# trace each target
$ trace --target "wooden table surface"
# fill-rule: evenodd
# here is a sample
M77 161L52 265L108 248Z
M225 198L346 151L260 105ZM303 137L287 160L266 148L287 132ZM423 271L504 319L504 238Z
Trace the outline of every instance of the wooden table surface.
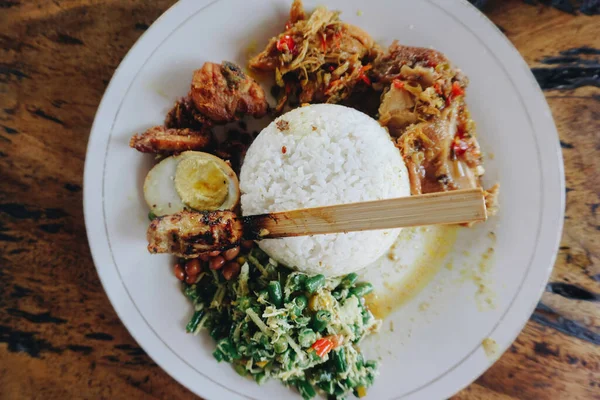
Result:
M173 1L169 0L42 0L34 1L0 0L0 247L0 399L137 398L190 399L194 396L159 368L133 340L116 315L101 286L88 248L82 210L82 175L89 132L97 106L116 67L133 43ZM485 11L516 46L542 82L559 131L565 163L567 202L564 232L557 261L548 286L534 314L510 349L477 381L456 395L454 399L600 399L600 80L600 16L574 15L545 6L518 1L490 0ZM560 88L560 84L580 87Z

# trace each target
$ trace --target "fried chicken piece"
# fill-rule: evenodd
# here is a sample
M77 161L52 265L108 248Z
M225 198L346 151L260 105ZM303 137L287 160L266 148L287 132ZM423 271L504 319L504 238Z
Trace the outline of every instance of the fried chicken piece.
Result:
M190 96L186 96L176 102L173 108L169 112L165 120L165 124L166 128L180 129L184 129L188 128L197 131L201 131L211 126L212 125L212 121L198 111L195 106Z
M480 179L484 172L479 144L474 136L474 130L466 106L462 98L453 102L442 110L439 116L431 118L423 114L418 114L419 121L400 128L393 125L393 120L388 121L388 129L393 130L398 137L397 142L407 166L413 195L461 189L475 188L481 185ZM395 113L397 117L408 115L406 109L401 113ZM406 104L404 99L397 104Z
M404 46L394 42L387 51L375 61L369 75L373 81L374 86L383 90L379 112L379 122L389 130L390 135L397 138L397 145L401 150L409 172L412 194L417 194L470 188L481 186L481 177L484 173L480 148L475 135L475 125L471 119L464 99L465 91L468 82L466 78L444 55L434 50Z
M195 71L191 85L190 96L197 110L203 115L217 123L225 123L237 120L243 115L249 114L257 118L264 116L268 110L268 105L264 91L256 81L247 75L235 64L225 61L221 64L206 62L201 69Z
M408 169L411 186L411 193L414 195L444 191L457 188L454 183L449 153L456 129L457 107L455 105L446 109L440 117L427 122L410 125L398 139L398 144Z
M210 132L206 130L200 131L196 131L189 129L169 129L162 126L156 126L149 129L141 135L137 134L131 138L129 145L139 151L145 153L154 153L166 155L177 153L189 150L201 150L210 145L212 140Z
M178 213L155 218L151 223L147 231L148 249L149 253L169 253L181 257L190 258L197 257L202 253L218 250L222 250L232 247L241 241L243 233L243 225L241 219L233 212L229 211L197 212L183 211Z
M449 60L441 53L432 49L406 46L398 44L398 41L394 41L385 53L380 55L374 62L370 75L374 82L380 82L385 85L389 84L395 79L399 79L403 78L401 68L406 65L412 68L419 67L431 68L435 69L440 64L450 64Z
M395 136L402 132L408 126L418 122L418 114L414 111L415 102L409 92L393 85L382 95L380 106L378 111L380 124L388 128L390 135Z

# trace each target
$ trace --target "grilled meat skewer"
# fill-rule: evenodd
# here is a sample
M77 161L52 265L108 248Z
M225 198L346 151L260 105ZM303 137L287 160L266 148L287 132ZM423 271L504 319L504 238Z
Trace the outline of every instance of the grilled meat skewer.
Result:
M197 257L202 253L229 248L234 246L242 240L243 232L243 226L242 222L235 213L230 211L200 212L183 211L178 213L155 218L150 224L147 233L148 247L149 253L169 253L181 257L190 258Z

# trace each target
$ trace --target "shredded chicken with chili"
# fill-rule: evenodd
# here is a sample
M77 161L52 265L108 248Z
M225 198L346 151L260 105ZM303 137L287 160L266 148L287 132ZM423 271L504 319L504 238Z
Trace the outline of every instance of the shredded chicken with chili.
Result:
M345 23L339 20L339 12L329 10L323 6L317 7L311 15L307 16L301 1L295 0L292 6L289 19L284 32L270 40L265 50L250 60L249 65L251 69L274 72L276 83L281 93L276 110L281 112L287 101L295 97L299 103L323 102L337 103L347 98L356 86L362 84L371 84L366 74L378 53L378 48L372 38L360 28Z

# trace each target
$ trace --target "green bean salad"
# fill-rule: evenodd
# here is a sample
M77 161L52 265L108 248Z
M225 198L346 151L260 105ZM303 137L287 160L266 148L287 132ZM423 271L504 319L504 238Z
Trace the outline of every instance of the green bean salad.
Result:
M196 334L206 329L217 344L213 354L217 361L229 362L240 375L250 377L260 384L273 377L286 385L296 388L305 400L312 398L319 392L332 399L343 399L350 393L363 398L377 373L377 362L365 359L357 346L363 338L379 329L381 322L374 317L365 304L364 296L374 289L369 283L358 283L356 273L337 278L326 278L322 275L311 276L290 270L271 259L257 247L245 257L238 279L226 281L217 271L211 270L200 273L194 284L184 283L184 293L192 301L195 311L186 328L188 332Z

